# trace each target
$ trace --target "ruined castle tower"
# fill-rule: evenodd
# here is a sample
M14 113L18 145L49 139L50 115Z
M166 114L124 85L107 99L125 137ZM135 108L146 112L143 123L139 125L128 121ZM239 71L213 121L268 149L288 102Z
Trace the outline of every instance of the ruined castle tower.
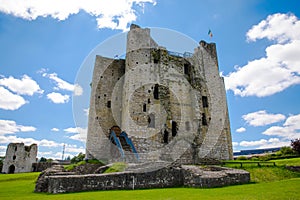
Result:
M232 145L225 89L223 79L219 74L216 47L214 43L208 44L202 40L192 53L182 52L171 52L160 46L152 39L148 28L144 29L132 24L127 36L126 59L105 58L100 55L96 57L93 75L86 148L87 158L93 158L110 161L117 161L142 162L163 160L168 161L178 161L189 164L200 163L206 160L221 160L232 159Z
M7 148L5 159L3 164L2 173L12 173L31 172L32 170L32 164L36 162L37 152L37 145L33 144L29 146L25 146L24 143L10 143Z

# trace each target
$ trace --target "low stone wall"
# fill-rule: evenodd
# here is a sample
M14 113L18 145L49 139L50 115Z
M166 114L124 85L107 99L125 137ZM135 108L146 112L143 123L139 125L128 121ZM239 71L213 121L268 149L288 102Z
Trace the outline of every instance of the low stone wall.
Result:
M82 175L60 176L53 176L49 177L49 183L48 192L51 193L80 192L79 191L105 190L128 189L160 188L182 186L182 177L181 170L177 169L161 169L161 170L150 172L144 173L122 172L107 174L98 174Z
M195 187L207 188L220 187L230 185L241 184L248 183L250 180L250 176L249 172L243 170L221 167L216 167L216 166L201 168L197 168L193 166L183 166L183 180L184 178L183 184L184 186Z
M202 168L198 166L192 166L184 165L182 166L170 166L147 172L129 171L106 174L98 174L76 175L61 173L51 173L38 180L36 186L36 192L61 193L100 190L138 189L155 188L180 187L180 186L197 187L218 187L228 185L248 183L250 180L250 173L242 170L220 167L210 167ZM44 186L41 188L41 182Z
M33 163L32 166L32 172L41 172L47 169L48 168L49 168L56 164L57 163L45 162L40 162L38 163Z

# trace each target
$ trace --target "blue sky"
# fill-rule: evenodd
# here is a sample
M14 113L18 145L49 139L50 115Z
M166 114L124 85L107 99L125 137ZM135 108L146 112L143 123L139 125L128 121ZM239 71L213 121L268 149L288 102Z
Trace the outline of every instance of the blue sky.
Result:
M40 156L60 158L64 143L66 147L65 157L75 155L85 150L84 135L86 128L82 123L77 130L73 117L72 98L90 95L85 86L76 84L76 76L85 59L94 48L108 38L126 31L132 22L144 27L161 27L181 32L196 41L216 42L220 69L225 78L234 150L284 146L290 144L290 139L300 138L300 108L299 104L300 90L300 2L293 0L286 1L280 0L256 0L248 1L236 0L188 1L189 3L177 0L155 0L74 1L42 0L37 1L9 0L0 0L0 155L4 155L8 142L38 143ZM85 120L87 106L82 108L78 114ZM212 39L207 35L209 28L213 34Z

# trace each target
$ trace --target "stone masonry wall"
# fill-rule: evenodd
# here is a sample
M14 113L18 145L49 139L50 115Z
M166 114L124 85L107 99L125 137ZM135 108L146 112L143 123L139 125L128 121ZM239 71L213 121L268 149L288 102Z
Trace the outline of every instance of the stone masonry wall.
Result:
M2 173L12 173L31 172L32 170L32 165L35 161L36 163L37 151L37 145L33 144L29 146L25 146L24 143L10 143L7 148L5 159L3 163Z
M127 45L126 60L113 59L97 56L94 69L90 107L87 143L86 148L87 158L94 158L111 161L122 160L117 149L108 139L109 129L113 126L118 126L128 134L141 157L144 163L147 157L151 160L163 160L174 161L180 158L182 163L197 163L209 159L221 160L232 159L232 149L230 129L225 90L223 79L219 75L216 47L214 43L208 43L201 41L199 46L195 50L193 55L189 57L181 57L168 51L164 48L157 45L150 35L150 29L143 29L133 24L127 36Z
M127 189L125 190L137 189L156 188L179 187L183 186L194 187L205 187L203 188L218 187L228 185L248 183L250 179L250 175L247 171L220 167L205 167L186 165L180 166L170 166L153 171L147 172L137 172L129 171L106 174L71 175L66 175L63 173L59 173L62 175L50 175L38 180L35 191L37 192L60 193L85 191Z

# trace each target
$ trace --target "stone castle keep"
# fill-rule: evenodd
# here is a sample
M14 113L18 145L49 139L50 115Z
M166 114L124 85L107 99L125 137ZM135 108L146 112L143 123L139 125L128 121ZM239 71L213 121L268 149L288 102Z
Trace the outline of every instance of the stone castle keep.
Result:
M86 163L85 165L78 166L78 170L67 171L61 166L54 166L41 173L36 183L35 192L59 193L84 191L157 188L176 187L217 187L236 184L248 183L251 175L246 171L211 165L220 160L232 159L232 146L225 91L223 79L219 75L217 57L215 44L201 41L192 53L181 53L171 52L160 46L151 38L149 29L131 25L127 38L126 59L117 58L113 59L100 56L96 56L92 83L86 149L86 158L102 160L107 165ZM126 162L124 171L107 174L106 170L111 169L116 161ZM190 164L204 164L206 165L190 165Z
M232 145L225 89L223 79L219 74L217 54L215 44L201 41L193 53L181 52L171 52L158 44L150 37L150 29L140 27L132 24L127 39L126 59L97 56L95 62L92 82L86 150L87 158L90 159L94 158L111 162L117 161L138 162L166 161L171 162L175 161L185 164L201 163L210 160L223 160L232 159Z

